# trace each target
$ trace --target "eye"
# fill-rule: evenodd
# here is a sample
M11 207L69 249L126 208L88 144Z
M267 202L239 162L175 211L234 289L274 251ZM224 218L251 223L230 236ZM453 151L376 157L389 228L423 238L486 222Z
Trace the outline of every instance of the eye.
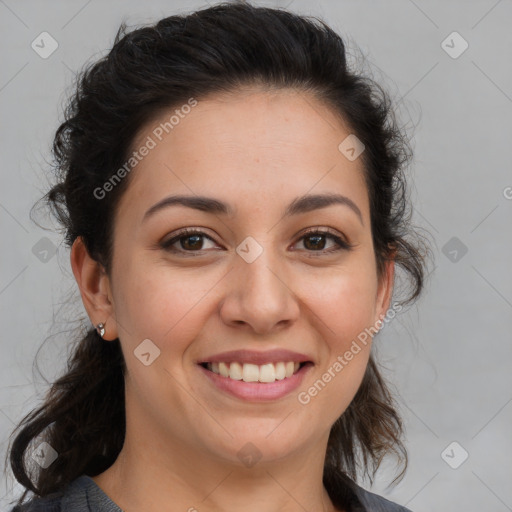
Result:
M186 253L198 252L204 250L202 238L205 238L214 243L213 239L201 231L192 229L185 229L172 238L161 243L161 247L166 250L176 253ZM173 246L179 243L181 247L177 248L173 247Z
M350 250L354 247L337 234L326 229L312 228L302 235L300 239L308 252L323 253L331 253L343 250ZM334 248L329 249L325 249L325 239L331 239L334 243Z
M302 235L299 241L302 241L306 251L312 253L319 253L318 256L327 253L333 253L342 250L350 250L354 247L337 234L326 229L312 228ZM161 247L165 250L182 255L199 256L200 254L193 253L199 253L206 249L203 238L215 243L213 239L207 235L202 231L194 229L184 229L175 236L161 243ZM329 249L325 249L325 239L331 239L334 243L334 248ZM173 247L178 244L180 247ZM317 256L317 254L312 255L310 256Z

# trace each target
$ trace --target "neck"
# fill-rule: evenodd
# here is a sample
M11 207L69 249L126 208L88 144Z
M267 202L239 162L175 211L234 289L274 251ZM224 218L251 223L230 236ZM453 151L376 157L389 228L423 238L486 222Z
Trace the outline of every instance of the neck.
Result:
M144 510L148 512L158 512L162 510L198 512L205 510L220 511L243 510L247 512L301 512L308 510L331 512L336 510L323 484L323 451L318 445L309 451L294 454L278 461L260 462L250 467L215 458L194 447L182 444L170 446L155 442L154 436L145 435L148 442L144 442L144 436L136 435L127 428L124 446L114 464L103 473L93 478L97 485L123 510Z

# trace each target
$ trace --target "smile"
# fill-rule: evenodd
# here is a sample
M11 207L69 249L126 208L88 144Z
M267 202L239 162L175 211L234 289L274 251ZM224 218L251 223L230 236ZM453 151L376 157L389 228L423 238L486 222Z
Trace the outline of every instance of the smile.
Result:
M297 372L304 363L290 361L286 362L269 363L261 365L246 363L233 362L229 363L222 362L202 363L202 366L212 372L233 380L248 382L273 383L277 380L282 380L290 377Z
M245 401L254 402L270 401L279 399L288 395L299 387L307 373L315 364L308 362L281 362L258 365L250 363L241 364L236 362L226 363L207 362L201 363L196 366L205 376L209 384L213 384L213 389Z

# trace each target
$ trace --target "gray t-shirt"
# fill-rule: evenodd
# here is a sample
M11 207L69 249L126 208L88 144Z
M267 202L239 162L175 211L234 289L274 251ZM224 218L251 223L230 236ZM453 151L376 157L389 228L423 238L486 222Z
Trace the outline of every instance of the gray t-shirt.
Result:
M43 498L35 497L20 507L14 507L10 512L123 512L121 508L116 505L88 475L82 475L73 481L62 491L51 494ZM354 500L349 512L411 512L410 510L353 484Z

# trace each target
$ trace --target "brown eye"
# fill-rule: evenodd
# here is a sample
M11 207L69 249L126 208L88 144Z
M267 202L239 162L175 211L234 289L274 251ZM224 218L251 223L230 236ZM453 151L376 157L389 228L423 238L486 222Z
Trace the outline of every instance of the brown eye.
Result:
M319 253L318 256L328 253L333 253L342 250L350 250L353 246L336 234L326 230L321 230L315 229L309 231L300 238L307 253ZM185 255L195 255L208 248L204 247L205 239L215 243L213 239L202 231L186 229L182 231L178 234L170 239L161 243L162 248L173 253ZM328 238L334 242L334 247L326 248Z
M202 236L200 235L185 235L187 236L180 237L179 241L181 241L181 247L187 250L201 249L203 244L202 243Z
M171 252L180 253L190 252L188 253L198 252L204 250L205 239L207 239L214 243L213 239L201 231L195 230L183 230L176 236L160 244L162 248ZM178 244L179 242L179 247L173 247Z
M307 252L332 253L341 250L350 250L353 246L345 241L338 235L326 230L312 230L303 235L300 240L303 240L304 247L306 248ZM335 244L335 249L326 249L326 239L331 239Z
M303 238L304 242L304 246L308 249L315 250L324 250L326 243L325 239L327 238L326 235L318 234L314 235L309 235Z

